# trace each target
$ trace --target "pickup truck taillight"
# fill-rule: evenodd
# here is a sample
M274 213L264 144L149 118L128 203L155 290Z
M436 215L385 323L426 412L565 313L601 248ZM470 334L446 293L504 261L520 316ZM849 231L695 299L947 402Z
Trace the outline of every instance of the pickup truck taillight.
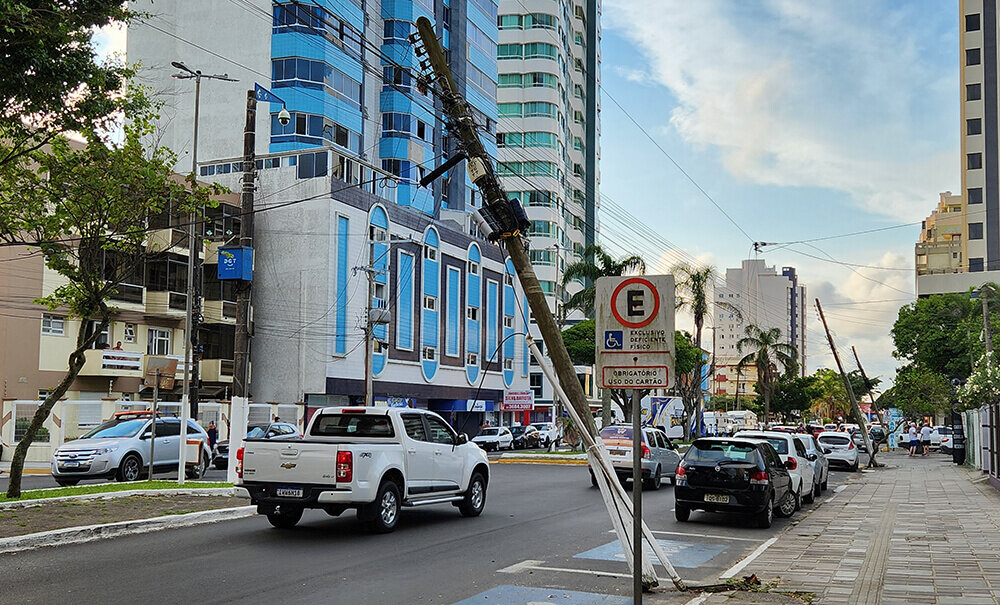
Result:
M352 481L353 475L353 456L351 451L338 451L336 465L336 482L344 482L348 483Z
M237 450L236 454L237 462L236 467L236 471L238 478L243 479L243 470L244 450L242 447Z

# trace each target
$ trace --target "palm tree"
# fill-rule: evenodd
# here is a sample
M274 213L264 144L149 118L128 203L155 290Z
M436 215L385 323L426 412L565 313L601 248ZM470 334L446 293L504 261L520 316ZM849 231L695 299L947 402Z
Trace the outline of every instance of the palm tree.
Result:
M587 282L584 288L570 297L565 305L565 309L579 309L589 318L593 317L595 312L596 280L601 277L619 277L629 274L644 274L646 270L646 263L640 256L634 255L615 260L599 244L590 244L583 251L583 260L571 264L566 268L562 281L564 288L569 282L581 278Z
M688 265L680 264L671 271L678 278L677 285L679 292L676 303L676 309L686 308L693 314L695 327L693 344L701 351L701 341L705 318L710 312L709 306L710 294L716 275L714 267L693 268ZM693 389L689 389L690 395L694 396L693 401L684 401L689 413L697 413L698 417L695 431L700 432L703 409L703 394L701 386L703 369L703 361L700 354L692 377ZM715 304L742 319L742 313L738 308L728 302L718 302Z
M750 351L737 364L738 368L753 365L757 371L757 381L764 399L764 422L766 427L769 420L770 403L776 381L779 374L778 365L787 368L797 363L797 351L795 347L781 341L782 335L780 328L770 328L766 329L750 324L745 329L745 336L736 343L738 352Z
M566 269L561 283L564 287L571 281L581 278L586 282L584 288L571 296L564 306L564 310L579 309L589 318L593 318L595 313L596 281L601 277L619 277L629 274L644 274L646 270L645 261L638 255L629 256L616 260L598 244L590 244L583 250L583 260L570 264ZM602 389L602 426L607 426L610 422L612 389ZM628 418L629 407L628 402L629 398L621 391L614 395ZM640 400L644 395L637 391L633 391L631 396Z

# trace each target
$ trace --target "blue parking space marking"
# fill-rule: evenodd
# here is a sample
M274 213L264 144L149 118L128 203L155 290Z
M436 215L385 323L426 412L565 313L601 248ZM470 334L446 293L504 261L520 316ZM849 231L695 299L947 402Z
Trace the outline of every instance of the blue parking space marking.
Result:
M668 540L658 540L674 567L695 568L705 563L728 548L725 544L703 543L696 543ZM619 541L615 541L576 555L573 558L580 558L613 561L626 561ZM657 561L652 549L644 540L643 545L647 556L653 561Z
M544 588L539 588L503 585L458 602L452 605L628 605L632 602L632 598L627 597Z

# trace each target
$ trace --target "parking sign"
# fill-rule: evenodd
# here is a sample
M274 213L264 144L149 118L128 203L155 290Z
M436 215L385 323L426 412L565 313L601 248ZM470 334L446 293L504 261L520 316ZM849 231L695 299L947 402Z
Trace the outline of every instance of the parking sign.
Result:
M673 385L674 333L674 279L669 275L601 278L597 281L597 371L602 386L608 388L667 388Z

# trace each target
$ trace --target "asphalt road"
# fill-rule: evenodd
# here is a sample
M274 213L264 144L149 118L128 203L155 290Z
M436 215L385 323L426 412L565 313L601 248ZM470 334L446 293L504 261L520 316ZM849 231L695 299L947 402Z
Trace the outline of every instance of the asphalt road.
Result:
M350 511L335 519L320 511L309 511L293 530L276 530L261 517L0 556L0 603L127 602L142 599L163 603L342 603L346 604L455 603L505 584L618 595L630 595L631 583L623 560L614 560L615 538L598 490L591 487L586 466L493 464L486 509L479 518L465 519L450 505L404 510L394 534L370 535L363 532ZM644 519L664 542L683 578L695 582L714 582L719 574L786 527L790 520L778 519L769 531L748 527L744 519L694 512L690 523L677 523L672 516L673 494L670 485L644 495ZM831 472L830 488L814 507L833 494L845 473Z

